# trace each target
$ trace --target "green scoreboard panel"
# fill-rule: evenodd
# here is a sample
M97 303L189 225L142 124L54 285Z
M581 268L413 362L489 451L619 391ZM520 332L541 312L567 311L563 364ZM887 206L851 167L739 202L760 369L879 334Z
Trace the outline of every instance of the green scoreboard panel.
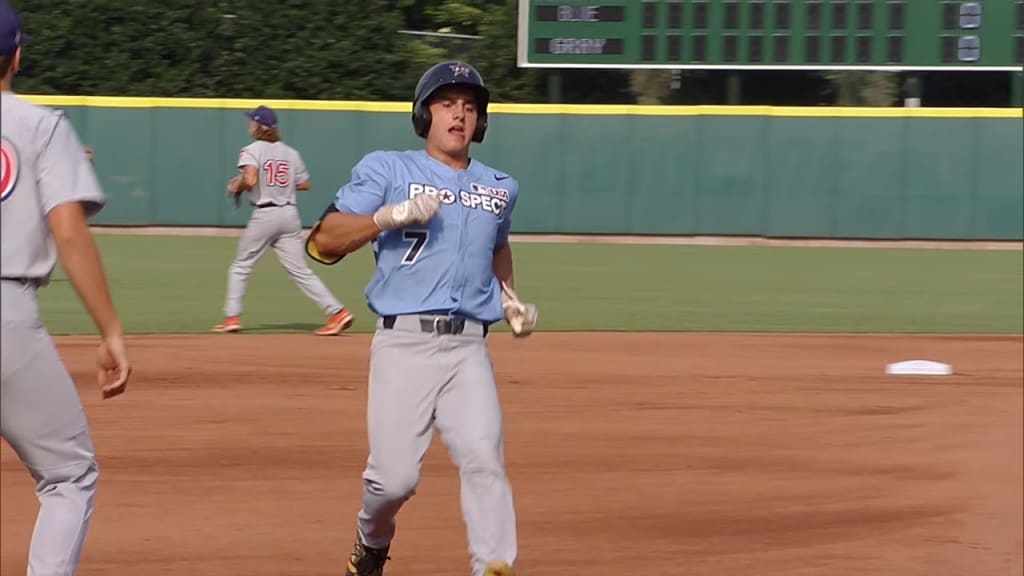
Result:
M1024 0L602 0L519 0L518 64L523 67L584 68L911 70L1021 70L1024 65Z

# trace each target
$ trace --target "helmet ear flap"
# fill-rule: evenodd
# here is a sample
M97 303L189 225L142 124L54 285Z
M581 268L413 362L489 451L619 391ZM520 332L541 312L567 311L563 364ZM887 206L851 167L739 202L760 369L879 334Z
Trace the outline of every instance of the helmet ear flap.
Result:
M415 104L412 116L412 122L416 135L422 138L425 138L429 130L431 122L430 110L421 104Z
M416 135L422 138L426 138L431 122L431 118L429 110L424 107L420 106L412 113L412 122ZM486 113L482 113L479 117L477 123L472 139L473 142L479 143L483 142L487 128L488 122L488 118Z
M477 122L472 139L473 142L478 143L482 143L484 139L488 124L488 116L486 112L481 112L478 117Z

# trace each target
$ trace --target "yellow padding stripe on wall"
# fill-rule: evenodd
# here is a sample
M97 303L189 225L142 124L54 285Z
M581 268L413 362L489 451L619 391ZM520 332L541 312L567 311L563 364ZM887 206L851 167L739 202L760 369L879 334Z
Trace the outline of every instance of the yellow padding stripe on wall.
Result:
M490 107L490 112L512 114L598 115L685 116L713 115L718 116L837 117L876 117L880 118L903 117L947 118L1024 118L1024 108L983 108L831 107L713 106L607 105L535 104L493 103ZM263 104L282 110L386 112L411 113L411 103L395 102L309 100L174 98L38 95L21 94L26 100L46 106L75 106L109 108L204 108L247 109Z

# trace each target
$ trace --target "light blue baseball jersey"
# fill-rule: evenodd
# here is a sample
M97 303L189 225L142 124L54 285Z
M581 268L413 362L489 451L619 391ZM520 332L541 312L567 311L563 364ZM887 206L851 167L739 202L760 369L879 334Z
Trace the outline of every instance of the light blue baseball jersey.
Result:
M351 181L337 191L335 204L339 211L364 215L371 214L383 205L402 202L423 193L437 195L441 201L440 211L427 223L383 232L372 242L377 268L365 291L369 307L378 315L392 315L437 312L461 315L485 322L496 322L503 318L499 283L492 269L494 249L508 243L512 214L518 194L518 183L514 178L473 159L466 170L455 170L428 155L424 150L410 151L379 151L368 154L353 168Z

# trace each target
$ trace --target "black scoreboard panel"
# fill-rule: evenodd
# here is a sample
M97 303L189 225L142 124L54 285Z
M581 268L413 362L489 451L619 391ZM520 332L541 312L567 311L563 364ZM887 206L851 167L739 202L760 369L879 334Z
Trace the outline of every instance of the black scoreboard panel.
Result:
M1024 0L609 0L595 4L573 0L520 0L519 63L523 67L610 68L726 68L924 70L932 69L1019 70L1024 66Z

